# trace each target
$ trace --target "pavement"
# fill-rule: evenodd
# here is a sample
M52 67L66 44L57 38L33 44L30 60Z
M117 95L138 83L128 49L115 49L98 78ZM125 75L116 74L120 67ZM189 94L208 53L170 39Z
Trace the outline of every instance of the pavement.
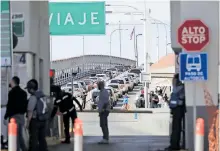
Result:
M99 117L97 111L91 111L90 105L86 105L86 110L82 112L78 112L78 116L83 122L83 151L136 151L157 151L163 149L169 145L169 133L170 118L169 109L148 109L148 111L144 111L147 109L137 109L135 105L136 97L139 94L141 85L135 86L134 90L128 93L129 99L130 111L122 110L123 100L121 97L108 118L110 138L110 143L107 145L101 145L97 143L101 140L102 136L102 132L99 126ZM51 139L53 140L48 141L49 146L49 150L54 151L73 151L74 143L73 138L71 144L61 144L55 139ZM82 101L79 97L79 101L82 102Z

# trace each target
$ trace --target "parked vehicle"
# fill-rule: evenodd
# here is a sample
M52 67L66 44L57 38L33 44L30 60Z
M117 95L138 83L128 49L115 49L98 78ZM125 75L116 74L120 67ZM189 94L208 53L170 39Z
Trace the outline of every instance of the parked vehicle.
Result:
M135 87L136 86L140 83L140 80L138 76L136 75L138 74L132 73L128 73L127 76L131 76L133 79Z
M90 103L91 103L91 107L92 109L96 109L97 107L98 102L98 98L97 98L99 95L100 90L96 89L95 89L93 90L92 91L92 95L91 93L92 97Z
M109 79L106 74L96 74L96 77L100 78L101 80L105 81Z
M113 88L111 87L105 87L105 89L109 92L110 98L110 102L112 110L113 108L117 103L118 99L118 97L115 93Z
M112 72L113 77L117 76L118 75L118 71L117 68L111 68L107 69L107 70Z
M121 98L123 96L123 92L121 88L120 90L120 87L118 83L112 83L107 85L109 86L107 87L112 87L113 88L116 95L118 95L118 98Z
M74 82L73 85L73 95L76 97L81 97L81 99L84 95L85 89L84 91L83 87L80 82Z
M134 87L134 83L132 82L131 81L128 77L124 77L125 80L127 85L128 85L129 92L130 91L132 91Z
M93 82L97 82L100 81L100 78L96 77L90 77L89 79L93 80Z
M110 80L109 84L111 84L115 83L119 84L119 88L122 89L123 94L128 93L128 85L127 87L125 79L114 79Z
M93 80L89 79L85 79L82 81L84 81L87 86L87 87L92 86L93 86Z
M62 89L60 90L66 91L64 92L72 93L72 83L70 83L72 82L68 83L60 88Z
M88 88L85 82L86 81L78 81L82 86L82 87L86 92L88 89Z

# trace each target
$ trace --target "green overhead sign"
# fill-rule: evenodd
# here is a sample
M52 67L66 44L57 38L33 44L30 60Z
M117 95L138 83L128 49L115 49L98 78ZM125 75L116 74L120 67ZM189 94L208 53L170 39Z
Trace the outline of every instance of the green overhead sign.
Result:
M83 2L85 3L79 2L53 2L49 3L49 16L50 34L59 36L66 35L101 35L105 34L106 27L105 16L105 2Z
M1 17L0 15L1 23L1 66L3 67L7 66L11 66L12 62L12 49L11 38L12 34L11 29L11 25L10 8L10 1L1 1Z

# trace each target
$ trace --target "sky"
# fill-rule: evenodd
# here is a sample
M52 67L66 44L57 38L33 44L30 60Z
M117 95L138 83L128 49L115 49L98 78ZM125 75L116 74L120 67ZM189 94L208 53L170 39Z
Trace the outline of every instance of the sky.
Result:
M121 29L128 29L121 32L121 57L131 59L135 59L134 50L134 41L129 39L133 28L135 25L136 34L143 34L144 30L143 22L141 19L144 17L141 15L127 15L116 12L133 12L137 11L130 7L120 5L126 5L134 7L138 9L138 12L144 12L144 3L140 1L130 1L126 2L111 0L106 1L106 3L113 6L106 6L106 11L113 11L113 14L106 14L106 22L110 24L106 26L106 35L92 36L85 36L84 45L84 54L86 55L91 54L110 55L110 35L112 31L119 28L119 20L121 23ZM159 20L168 25L160 24L153 24L154 21L152 19L151 30L151 49L149 53L150 54L151 62L157 62L159 57L160 58L166 55L166 48L170 54L172 51L170 43L170 6L169 1L147 1L147 6L151 11L150 16L155 19ZM83 40L82 36L51 36L51 44L52 60L63 59L83 55ZM112 36L112 56L120 57L120 47L119 32L115 32ZM139 63L143 63L144 57L144 37L139 35L138 39L138 43ZM51 3L58 0L50 0ZM167 43L166 40L166 30L167 32ZM159 51L159 56L158 53L158 49Z

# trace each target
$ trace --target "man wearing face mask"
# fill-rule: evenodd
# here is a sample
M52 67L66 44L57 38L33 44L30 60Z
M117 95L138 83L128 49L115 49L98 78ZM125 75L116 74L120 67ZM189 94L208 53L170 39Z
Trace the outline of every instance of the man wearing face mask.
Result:
M9 92L8 97L8 101L6 111L4 118L4 124L7 125L8 121L11 118L15 118L18 128L17 133L18 131L17 140L17 151L20 151L20 149L23 151L27 151L27 149L25 145L24 140L22 133L25 121L24 118L24 114L26 113L27 109L27 105L28 103L27 98L27 94L24 90L20 88L19 83L20 85L20 79L16 76L14 76L11 81L9 85L10 88L11 86L11 90Z
M31 95L29 99L28 106L27 111L28 109L27 119L27 123L26 127L29 131L30 138L29 145L29 151L47 151L47 147L46 136L45 136L47 120L49 119L49 114L46 97L42 91L38 89L38 84L37 80L33 79L29 80L31 81L28 81L26 88L29 94Z
M170 146L164 150L167 150L165 151L179 150L181 149L180 144L181 135L182 127L182 121L184 117L185 111L186 113L185 100L185 90L184 85L179 79L179 74L175 74L173 80L173 92L171 93L170 102L169 106L170 106L172 117L172 131L170 139Z
M109 138L108 121L108 117L110 110L109 95L108 91L104 88L105 84L103 81L99 81L98 84L98 89L100 90L98 100L99 98L98 103L98 108L100 120L100 126L102 130L103 134L103 139L98 143L103 144L108 144L109 142Z

